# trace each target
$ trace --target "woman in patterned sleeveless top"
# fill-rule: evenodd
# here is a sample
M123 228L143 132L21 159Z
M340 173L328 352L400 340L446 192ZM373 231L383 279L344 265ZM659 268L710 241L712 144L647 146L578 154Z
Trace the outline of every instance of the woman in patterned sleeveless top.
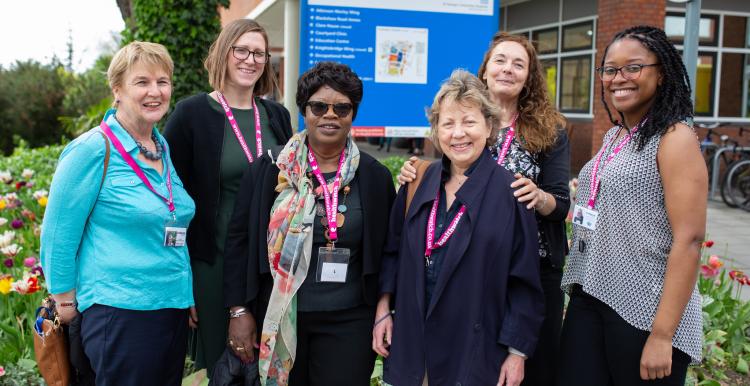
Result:
M581 171L576 211L581 210L584 218L575 223L570 255L562 286L571 296L561 338L562 359L559 385L591 386L612 385L684 385L688 364L700 362L702 342L701 302L696 286L701 244L705 229L707 193L707 172L693 128L689 81L679 53L660 28L639 26L619 32L605 51L598 72L601 79L602 100L614 126L605 135L602 148ZM610 107L617 111L614 119Z
M567 241L564 222L569 209L570 202L568 184L570 170L568 137L564 129L564 119L549 101L547 95L546 78L534 47L524 36L498 32L491 41L482 61L478 74L488 88L492 102L500 108L498 116L501 124L496 143L489 149L500 165L515 175L516 181L512 184L518 201L526 204L529 210L534 209L538 227L538 248L541 279L545 297L545 318L539 334L539 341L534 353L526 353L524 386L548 386L554 383L554 377L559 356L559 339L562 321L564 295L560 288L564 258L567 253ZM415 176L414 169L408 161L403 167L399 181L410 182Z

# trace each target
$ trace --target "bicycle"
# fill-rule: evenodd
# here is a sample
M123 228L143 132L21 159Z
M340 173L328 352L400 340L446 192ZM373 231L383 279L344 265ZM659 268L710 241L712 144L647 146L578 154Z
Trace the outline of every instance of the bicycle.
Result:
M750 158L733 163L726 174L725 181L722 185L722 198L726 195L729 200L731 200L735 207L739 207L750 212Z

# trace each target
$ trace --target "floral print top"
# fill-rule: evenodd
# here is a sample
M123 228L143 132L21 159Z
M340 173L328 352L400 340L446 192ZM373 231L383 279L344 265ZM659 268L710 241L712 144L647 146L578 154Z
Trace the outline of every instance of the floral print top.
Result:
M541 169L541 160L540 153L532 153L522 147L524 141L522 137L516 133L513 138L505 158L501 164L504 168L514 174L519 173L525 177L531 179L534 183L538 185L538 179ZM537 214L539 253L540 258L545 258L549 257L549 244L544 234L541 222L541 216ZM490 149L493 159L497 160L498 155L502 148L509 128L506 127L499 130L496 143Z

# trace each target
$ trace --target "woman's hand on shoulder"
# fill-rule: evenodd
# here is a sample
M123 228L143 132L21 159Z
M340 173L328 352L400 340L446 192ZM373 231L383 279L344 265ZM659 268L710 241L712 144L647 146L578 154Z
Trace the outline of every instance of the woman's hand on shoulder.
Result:
M402 185L412 182L416 177L416 173L417 171L413 164L415 162L419 159L415 156L412 156L406 161L404 163L397 178L399 184Z

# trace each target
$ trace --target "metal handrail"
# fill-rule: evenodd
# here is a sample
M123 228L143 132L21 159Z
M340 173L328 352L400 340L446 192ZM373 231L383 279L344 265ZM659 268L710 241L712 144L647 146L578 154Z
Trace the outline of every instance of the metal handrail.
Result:
M712 164L712 168L711 185L709 195L709 199L714 199L719 182L720 155L725 151L746 152L750 152L750 147L725 146L718 149L713 157Z

